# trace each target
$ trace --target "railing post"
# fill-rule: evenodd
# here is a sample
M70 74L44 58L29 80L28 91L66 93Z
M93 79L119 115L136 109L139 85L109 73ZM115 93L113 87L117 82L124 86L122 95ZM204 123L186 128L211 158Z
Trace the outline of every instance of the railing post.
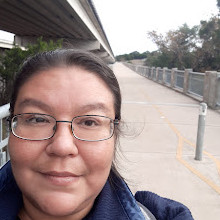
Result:
M8 116L9 116L9 109L10 105L9 104L5 104L7 105L0 106L0 167L5 163L6 163L8 157L9 159L9 156L7 156L8 151L6 154L6 151L2 149L6 146L7 146L8 140L8 138L3 139L3 130L2 119Z
M203 97L203 101L208 104L211 108L215 109L219 106L217 106L218 94L218 73L215 71L206 71L205 73L204 86Z
M146 67L145 72L146 77L149 78L149 77L150 73L149 75L150 71L150 67Z
M150 79L153 79L153 75L154 69L156 67L151 67L150 75Z
M183 89L183 93L186 94L188 93L189 83L189 72L192 72L194 70L190 69L185 69L184 76L184 82Z
M205 122L207 110L207 104L205 103L200 103L199 114L198 124L197 137L196 147L195 160L199 160L200 161L202 160L203 144L205 128Z
M159 69L160 69L162 68L158 67L156 69L156 77L155 81L158 82L159 80Z
M172 68L171 75L171 87L174 88L175 82L175 70L176 72L177 68Z
M165 67L164 66L163 71L162 83L164 86L165 82L166 76L166 70L169 68Z

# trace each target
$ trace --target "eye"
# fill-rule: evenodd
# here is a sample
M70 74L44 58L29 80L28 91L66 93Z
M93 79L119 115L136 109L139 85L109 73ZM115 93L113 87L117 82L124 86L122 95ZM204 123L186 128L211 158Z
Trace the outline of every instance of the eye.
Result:
M90 127L94 126L98 126L99 124L97 120L90 118L85 119L85 118L81 120L76 124L78 124L84 126Z
M80 117L76 119L75 122L76 125L82 127L88 128L97 127L102 125L102 121L97 119L100 119L97 117Z
M96 121L89 119L91 120L86 120L82 123L86 126L94 126L98 125L96 122Z
M28 124L43 124L50 123L50 121L48 117L41 115L26 115L28 116L24 117L24 122Z

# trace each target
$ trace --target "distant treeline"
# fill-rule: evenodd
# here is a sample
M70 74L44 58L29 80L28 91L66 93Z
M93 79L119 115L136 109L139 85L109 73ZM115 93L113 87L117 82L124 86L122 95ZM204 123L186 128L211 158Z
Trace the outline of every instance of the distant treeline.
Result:
M122 55L116 56L116 60L119 61L128 61L138 59L143 59L147 58L147 54L151 53L149 52L140 53L136 51L133 52L128 54L124 54Z

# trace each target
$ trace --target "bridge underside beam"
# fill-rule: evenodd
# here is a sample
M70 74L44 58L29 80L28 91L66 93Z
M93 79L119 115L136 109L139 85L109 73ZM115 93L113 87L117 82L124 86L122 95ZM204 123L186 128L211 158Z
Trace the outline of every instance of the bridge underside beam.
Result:
M101 45L99 41L95 40L87 40L68 38L63 38L63 46L68 48L72 48L85 50L89 51L98 50L101 48ZM36 43L38 37L40 37L41 36L36 36L32 37L28 36L21 36L15 35L15 43L21 46L25 47L29 44L33 44ZM43 40L47 41L51 40L56 41L61 38L51 38L44 37Z
M38 37L42 36L46 39L50 39L54 40L62 38L66 44L70 44L74 48L91 51L98 50L101 52L107 52L109 57L111 57L111 62L114 62L114 56L94 6L91 0L36 0L0 0L0 29L13 33L16 35L15 43L21 46L25 46L29 43L35 42Z

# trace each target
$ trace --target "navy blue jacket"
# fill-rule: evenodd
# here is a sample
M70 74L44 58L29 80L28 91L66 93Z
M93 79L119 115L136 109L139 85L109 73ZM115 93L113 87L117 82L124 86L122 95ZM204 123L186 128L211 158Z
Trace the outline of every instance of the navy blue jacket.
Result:
M183 205L177 202L167 199L160 197L153 193L145 191L136 193L135 198L131 193L125 182L112 173L111 173L109 178L101 192L97 198L91 211L83 220L143 220L145 219L137 203L137 201L146 207L154 215L157 220L193 220L190 211ZM14 179L11 168L10 161L0 170L0 220L16 220L19 211L23 204L22 195Z

